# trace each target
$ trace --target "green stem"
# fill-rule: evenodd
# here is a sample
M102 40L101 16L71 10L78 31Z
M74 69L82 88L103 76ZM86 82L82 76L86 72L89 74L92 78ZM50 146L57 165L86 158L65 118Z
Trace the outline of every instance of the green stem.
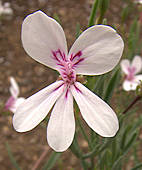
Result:
M90 27L94 25L96 13L97 12L98 4L99 0L95 0L93 6L92 7L91 14L89 20L88 27Z
M104 14L106 13L102 12L99 17L97 23L98 24L102 24L104 16Z

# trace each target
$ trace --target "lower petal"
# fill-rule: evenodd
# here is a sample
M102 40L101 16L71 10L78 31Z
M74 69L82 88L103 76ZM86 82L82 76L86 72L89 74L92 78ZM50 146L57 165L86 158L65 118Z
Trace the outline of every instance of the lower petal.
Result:
M54 107L48 124L47 131L47 139L50 146L52 148L57 152L62 152L66 150L71 144L72 143L75 131L75 123L73 109L73 98L71 93L69 92L71 91L66 91L68 92L64 92L64 93L57 101Z
M20 105L16 111L13 117L13 125L16 131L21 132L29 131L30 130L37 126L46 116L54 104L55 102L62 93L64 88L63 83L63 81L58 81L41 90L35 94L28 98L21 104Z
M116 115L109 105L106 103L100 98L93 93L79 82L76 82L74 87L73 85L71 88L71 91L78 105L82 115L84 119L87 123L95 132L104 137L112 137L115 135L119 128L118 120Z
M127 91L136 90L137 87L139 83L139 80L136 80L136 79L132 81L125 80L123 83L123 85L122 85L124 90Z

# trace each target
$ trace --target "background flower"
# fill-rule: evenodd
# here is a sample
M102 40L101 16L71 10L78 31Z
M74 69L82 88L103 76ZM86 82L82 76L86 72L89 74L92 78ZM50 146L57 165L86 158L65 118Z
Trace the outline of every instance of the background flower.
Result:
M134 90L136 90L137 85L139 84L142 79L142 75L137 75L137 73L141 71L142 67L142 60L140 56L135 56L131 63L130 62L130 61L126 59L122 60L120 65L121 65L122 72L126 75L125 76L123 84L123 89L127 91Z

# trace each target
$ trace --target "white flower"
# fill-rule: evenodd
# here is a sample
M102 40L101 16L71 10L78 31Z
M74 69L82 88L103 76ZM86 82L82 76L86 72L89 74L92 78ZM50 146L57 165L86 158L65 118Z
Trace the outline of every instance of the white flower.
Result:
M19 88L14 78L12 77L10 77L10 84L11 82L10 90L11 96L7 101L5 105L5 109L9 110L14 113L15 113L15 112L17 108L25 99L22 97L18 97L19 95Z
M75 125L73 105L73 96L76 101L81 112L82 116L89 126L97 133L105 137L111 137L115 135L118 130L119 126L117 117L113 110L101 99L80 83L77 80L77 74L90 75L98 75L103 74L113 69L119 61L122 54L124 44L120 36L116 32L115 30L108 26L98 25L92 27L83 32L75 42L69 52L67 52L67 45L64 32L61 26L53 19L49 17L41 11L38 11L25 18L22 27L22 40L23 46L26 51L32 58L41 63L56 70L60 73L62 80L59 80L38 92L27 99L18 109L13 118L13 124L16 131L21 132L29 131L35 127L45 118L52 107L53 107L47 129L47 140L49 144L55 151L60 152L65 151L71 144L73 140L75 131Z
M142 0L134 0L134 3L141 4L142 4Z
M127 91L134 90L136 90L137 85L139 84L142 79L142 75L136 75L137 73L141 71L142 67L142 60L140 56L135 56L131 64L130 61L127 59L122 60L120 66L121 64L121 68L125 75L126 75L125 78L124 82L123 83L123 89Z
M10 15L8 16L13 15L13 11L11 7L10 8L10 4L11 3L7 2L2 5L2 3L0 0L0 15Z

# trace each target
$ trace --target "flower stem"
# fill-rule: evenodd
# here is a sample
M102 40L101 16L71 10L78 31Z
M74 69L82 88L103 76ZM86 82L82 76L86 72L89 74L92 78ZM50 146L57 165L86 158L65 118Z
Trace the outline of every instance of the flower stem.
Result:
M142 97L141 96L137 96L130 104L122 113L122 114L126 114L132 107L133 105L137 103L137 101L139 101Z
M40 164L46 156L48 152L48 149L45 149L38 160L37 161L33 167L32 170L37 170L38 169Z

